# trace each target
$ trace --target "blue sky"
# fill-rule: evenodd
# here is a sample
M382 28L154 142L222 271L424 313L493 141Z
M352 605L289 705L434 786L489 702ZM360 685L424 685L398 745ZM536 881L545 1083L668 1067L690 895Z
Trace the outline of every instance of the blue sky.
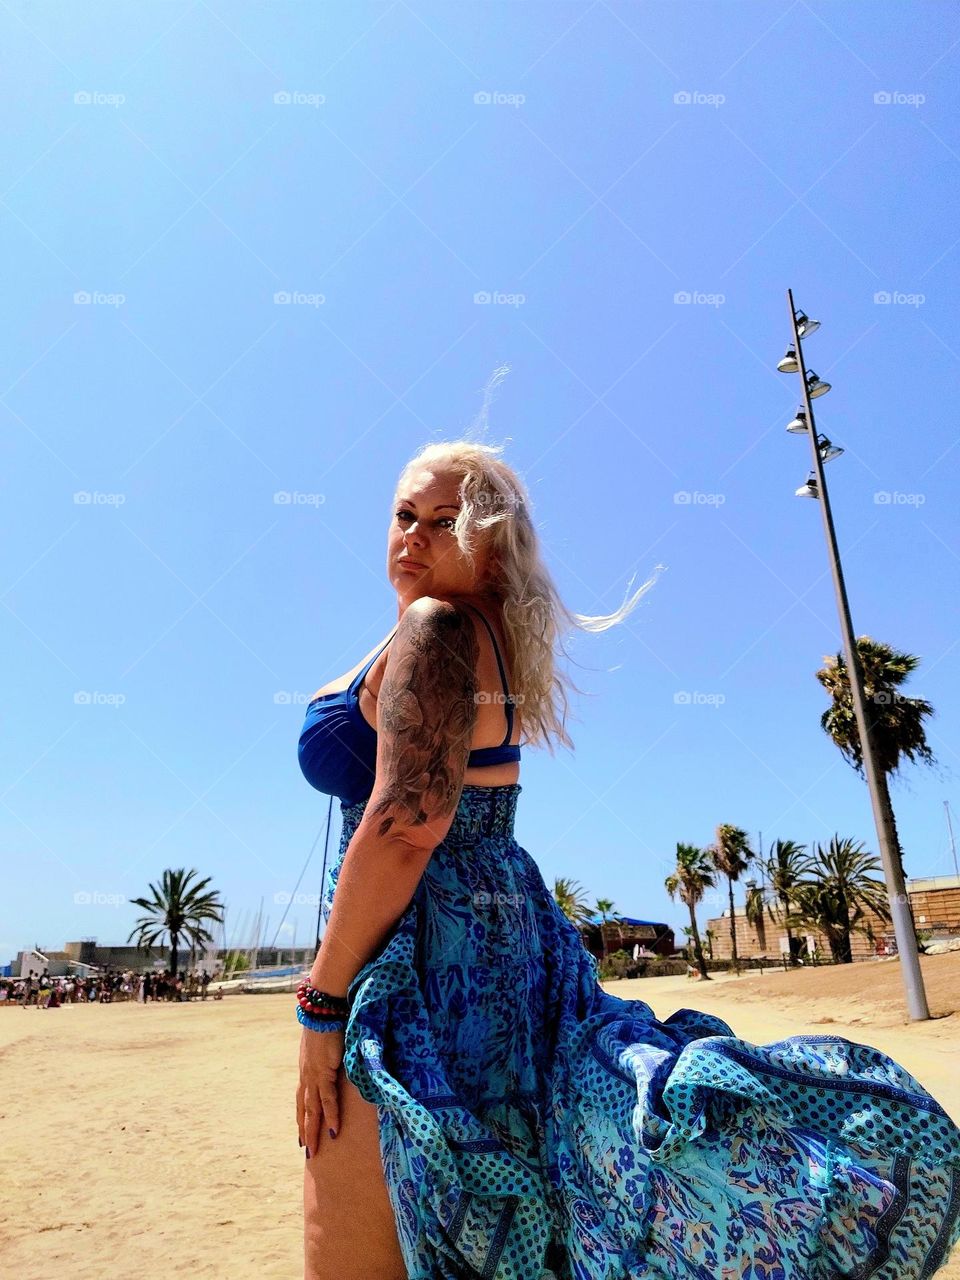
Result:
M476 420L492 370L510 365L489 412L488 434L526 479L548 562L571 609L608 613L661 562L667 569L625 627L572 640L576 753L525 752L517 833L548 879L570 875L629 915L684 922L662 887L677 841L708 843L718 822L805 842L848 834L877 848L866 788L818 728L825 697L813 672L841 643L818 504L793 497L809 470L809 442L783 431L798 404L798 379L775 372L790 333L785 289L824 326L805 344L809 365L834 388L816 403L819 428L847 450L827 472L856 630L922 656L909 690L938 708L929 732L940 770L910 769L893 791L909 876L952 872L943 803L958 797L957 337L949 309L957 294L960 16L949 3L398 3L334 5L211 3L11 4L2 9L5 86L0 234L8 278L1 357L6 533L2 546L3 659L1 963L23 945L125 941L137 910L124 904L170 867L197 866L228 901L228 937L264 898L271 939L328 807L302 778L295 754L305 698L355 664L392 626L396 602L382 569L392 484L404 462L425 440L455 437ZM301 944L310 937L315 911L304 905L287 914ZM320 848L300 889L317 892Z

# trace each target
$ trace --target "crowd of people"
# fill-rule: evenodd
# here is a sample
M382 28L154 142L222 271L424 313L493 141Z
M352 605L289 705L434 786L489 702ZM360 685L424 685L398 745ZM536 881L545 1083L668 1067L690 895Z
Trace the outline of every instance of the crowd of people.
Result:
M0 979L0 1005L45 1008L55 1008L65 1004L106 1003L133 1001L143 1002L207 1000L212 976L204 969L174 975L167 970L143 973L108 968L100 973L51 977L47 971L37 972L31 969L25 977ZM223 998L222 987L218 986L212 997L215 1001Z

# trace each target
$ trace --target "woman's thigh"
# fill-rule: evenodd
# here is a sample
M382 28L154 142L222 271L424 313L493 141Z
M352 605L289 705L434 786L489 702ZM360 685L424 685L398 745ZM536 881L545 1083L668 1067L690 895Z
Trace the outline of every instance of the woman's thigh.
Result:
M318 1149L305 1164L304 1191L304 1280L407 1280L381 1162L377 1107L364 1099L342 1070L339 1075L340 1129L334 1140L324 1127Z

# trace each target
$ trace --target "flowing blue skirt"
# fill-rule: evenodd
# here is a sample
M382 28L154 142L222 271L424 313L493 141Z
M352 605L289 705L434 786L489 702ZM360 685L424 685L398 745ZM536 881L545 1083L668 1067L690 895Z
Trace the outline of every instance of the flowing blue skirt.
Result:
M353 979L344 1068L364 1098L377 1105L382 1163L409 1280L675 1280L825 1280L836 1277L920 1280L935 1273L960 1235L960 1132L938 1103L897 1063L873 1048L830 1035L794 1036L762 1047L740 1040L721 1019L686 1008L660 1022L646 1002L615 997L599 986L596 962L554 900L533 860L512 834L520 786L465 787L448 838L436 849L409 906L379 952ZM328 917L339 869L366 802L344 807L339 856L329 874L322 910Z

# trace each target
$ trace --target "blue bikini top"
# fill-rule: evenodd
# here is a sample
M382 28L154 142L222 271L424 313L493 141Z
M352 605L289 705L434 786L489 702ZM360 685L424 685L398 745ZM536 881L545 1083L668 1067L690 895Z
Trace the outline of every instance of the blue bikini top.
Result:
M372 665L394 637L395 631L358 673L346 689L316 696L308 705L298 747L298 760L302 773L311 786L328 795L337 796L344 805L351 805L369 797L375 781L377 732L364 718L359 708L359 690ZM520 761L520 744L510 745L514 724L513 699L509 692L503 663L493 630L480 610L473 610L481 617L491 637L504 689L507 730L502 744L471 750L467 763L470 769Z

